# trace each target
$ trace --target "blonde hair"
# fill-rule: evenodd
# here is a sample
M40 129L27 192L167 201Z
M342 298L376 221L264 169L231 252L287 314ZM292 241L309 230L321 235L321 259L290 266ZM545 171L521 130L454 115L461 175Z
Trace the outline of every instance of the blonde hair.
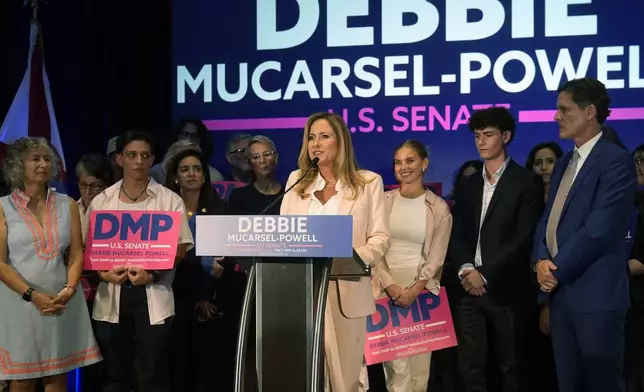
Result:
M301 176L311 164L311 159L308 152L309 137L312 125L319 120L326 120L333 131L336 137L338 148L338 154L333 165L333 171L339 181L351 190L350 200L354 200L364 188L364 186L375 179L367 179L360 174L358 165L355 156L351 138L348 128L342 117L334 113L322 112L311 114L304 128L302 145L298 160L299 174ZM319 172L319 168L315 167L310 170L306 176L294 190L303 198L307 198L311 195L306 193L306 191L316 179Z

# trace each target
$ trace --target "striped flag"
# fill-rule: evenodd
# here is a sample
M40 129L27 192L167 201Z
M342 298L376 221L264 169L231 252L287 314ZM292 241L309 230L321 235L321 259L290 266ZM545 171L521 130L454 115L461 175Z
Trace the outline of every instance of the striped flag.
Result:
M43 40L40 26L36 19L31 19L30 46L27 69L9 110L0 130L0 157L4 157L4 148L9 144L22 137L28 136L33 137L42 137L48 140L60 155L63 173L65 169L65 162L63 150L52 102L49 81L45 68L44 57Z

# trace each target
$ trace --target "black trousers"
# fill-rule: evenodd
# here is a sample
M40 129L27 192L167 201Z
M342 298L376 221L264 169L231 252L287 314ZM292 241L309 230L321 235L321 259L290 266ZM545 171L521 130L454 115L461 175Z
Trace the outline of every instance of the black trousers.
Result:
M165 324L157 325L150 325L146 291L144 287L129 287L123 286L121 290L119 322L115 324L106 322L97 322L96 329L96 336L102 348L107 372L107 383L104 388L103 392L129 392L136 389L142 392L170 392L168 374L170 319L166 320ZM138 385L141 389L134 387L133 363L136 357L138 361Z
M626 328L625 363L624 362L627 388L627 392L644 392L644 308L641 306L633 306L628 312L626 320Z
M469 296L463 297L455 307L454 319L459 344L457 348L459 373L461 374L465 392L524 392L522 360L523 353L521 345L524 340L525 325L523 313L519 307L503 306L495 303L488 294L479 297ZM488 388L489 374L488 370L495 371L499 376L500 388ZM495 366L489 366L487 358L494 358Z
M103 387L106 381L105 361L102 361L83 368L80 370L81 386L82 391L100 391ZM91 318L93 309L93 299L87 302L88 310ZM92 319L92 325L94 333L96 334L96 324L97 322ZM102 348L99 341L99 347L102 353L104 352L103 346Z
M540 332L539 327L539 321L540 309L535 305L531 311L526 328L527 332L526 341L526 368L527 372L526 385L526 392L558 392L558 383L551 338Z

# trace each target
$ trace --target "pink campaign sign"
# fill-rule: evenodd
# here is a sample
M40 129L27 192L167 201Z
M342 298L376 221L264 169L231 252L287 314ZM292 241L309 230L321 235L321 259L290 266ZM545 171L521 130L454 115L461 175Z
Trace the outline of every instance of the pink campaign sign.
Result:
M408 308L396 307L389 298L376 300L376 312L367 318L367 336L364 353L368 365L384 362L451 347L457 345L457 341L446 292L444 288L441 288L439 297L426 291L419 295L416 301Z
M119 266L132 266L150 270L168 270L173 268L177 249L181 216L181 212L129 211L91 211L89 231L86 243L84 262L84 269L103 271Z

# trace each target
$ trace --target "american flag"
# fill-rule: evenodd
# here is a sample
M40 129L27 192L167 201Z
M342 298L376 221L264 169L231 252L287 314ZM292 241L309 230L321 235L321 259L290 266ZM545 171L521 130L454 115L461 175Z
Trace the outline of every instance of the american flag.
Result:
M49 79L46 71L44 59L43 39L40 25L37 20L31 19L30 46L27 69L9 110L0 129L0 158L4 157L4 147L18 139L25 136L36 137L42 137L48 140L57 151L60 157L63 173L65 169L65 162L63 150L55 115L50 88Z

